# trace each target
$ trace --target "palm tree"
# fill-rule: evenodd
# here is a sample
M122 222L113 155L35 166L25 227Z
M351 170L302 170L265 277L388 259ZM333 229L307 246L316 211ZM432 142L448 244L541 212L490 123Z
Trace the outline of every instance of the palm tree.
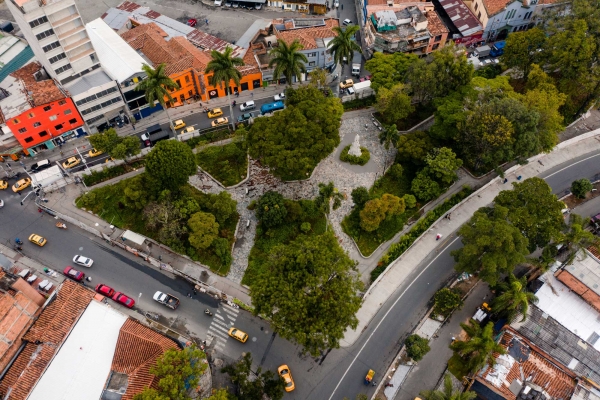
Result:
M585 219L576 214L571 214L569 217L569 224L568 226L569 230L558 238L557 243L566 246L570 253L567 263L568 264L572 263L577 253L581 252L585 258L586 253L581 251L593 245L598 246L600 239L584 228L589 224L589 219Z
M145 91L145 99L152 108L156 100L165 109L171 128L174 133L174 127L166 106L165 97L171 102L174 100L169 92L180 88L178 84L169 77L165 72L165 64L163 63L154 68L146 64L143 64L142 69L146 74L147 78L143 80L136 85L135 90L141 91Z
M358 25L350 25L344 29L340 27L334 27L333 30L337 35L327 44L333 54L334 60L335 63L340 65L344 64L344 58L346 58L346 65L352 62L354 51L362 52L360 45L353 40L355 33L361 29Z
M212 73L208 80L210 85L215 87L218 86L225 89L230 107L230 115L232 127L235 131L235 124L233 110L233 106L230 99L230 89L229 85L232 80L238 88L240 85L241 73L235 67L244 65L242 58L232 56L233 48L228 46L223 53L213 50L211 52L211 60L208 64L204 72L208 74Z
M428 390L420 392L420 396L425 400L471 400L477 397L477 393L470 391L466 391L462 392L458 390L454 390L451 378L449 374L444 375L444 390Z
M513 322L516 317L520 314L522 315L521 323L525 321L527 317L527 311L530 303L535 303L539 300L533 293L528 291L526 287L527 282L527 278L523 277L520 279L516 278L512 273L508 277L508 282L500 283L498 289L500 293L492 302L492 308L494 312L501 314L505 314L510 322Z
M269 54L272 57L269 63L269 68L271 68L275 65L273 76L275 80L278 80L281 75L285 76L289 87L292 85L292 78L300 76L301 73L305 73L306 69L305 65L308 61L307 57L299 51L303 49L303 47L298 40L294 40L289 46L285 41L278 39L278 45L271 50Z
M470 338L465 341L456 341L449 346L463 362L468 372L473 373L477 372L489 362L492 366L496 360L491 357L492 353L506 354L505 348L495 342L493 335L493 323L490 322L482 329L478 322L471 319L469 324L461 323L461 326Z

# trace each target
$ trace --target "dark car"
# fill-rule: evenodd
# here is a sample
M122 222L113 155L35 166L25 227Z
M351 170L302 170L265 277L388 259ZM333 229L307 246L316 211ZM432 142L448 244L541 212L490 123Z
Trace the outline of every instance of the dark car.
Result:
M80 282L85 278L85 274L82 272L77 270L70 266L68 266L64 269L63 274L66 276L78 282Z
M240 115L238 118L238 123L242 123L248 121L249 119L254 117L254 114L252 113L247 113Z
M31 165L31 172L35 173L46 169L51 167L52 165L48 159L44 159L37 162Z
M104 284L98 284L95 289L96 292L105 296L111 298L113 297L115 293L114 289Z
M135 301L131 298L124 294L120 292L116 292L112 298L112 300L116 301L118 303L123 305L128 308L132 308L135 304Z

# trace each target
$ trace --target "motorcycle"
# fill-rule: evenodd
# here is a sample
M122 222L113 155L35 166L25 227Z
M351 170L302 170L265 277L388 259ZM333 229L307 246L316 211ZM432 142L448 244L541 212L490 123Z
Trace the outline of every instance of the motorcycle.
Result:
M16 237L15 242L17 245L21 245L24 243L18 238L17 239Z
M213 313L208 309L207 308L204 312L205 314L209 316L213 316Z

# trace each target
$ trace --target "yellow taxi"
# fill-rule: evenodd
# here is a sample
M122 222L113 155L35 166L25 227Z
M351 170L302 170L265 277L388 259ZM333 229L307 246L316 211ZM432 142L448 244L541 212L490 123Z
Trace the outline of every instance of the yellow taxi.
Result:
M186 123L182 120L176 120L174 123L174 128L175 130L180 129L186 126Z
M5 180L0 180L0 190L3 190L8 188L8 182Z
M339 85L341 89L345 89L353 86L354 84L353 80L351 79L347 79L339 84Z
M92 148L88 153L88 155L90 158L95 157L104 153L103 151Z
M29 178L24 178L15 183L12 187L13 192L17 193L25 189L31 185L31 179Z
M28 239L31 242L41 247L45 245L47 242L47 240L43 237L39 235L35 234L31 234Z
M284 364L279 367L278 368L278 373L283 379L285 383L285 389L288 393L289 392L293 391L295 388L295 384L288 366Z
M212 122L212 127L215 127L223 125L227 125L228 121L228 118L226 117L221 117L223 118L219 118L213 121Z
M228 334L233 338L243 343L247 342L248 336L245 332L233 327L231 329L230 327Z
M105 162L106 163L116 160L112 157L110 157L106 159Z
M75 157L71 157L62 163L63 168L68 169L80 164L81 160L79 158Z
M223 114L222 110L219 108L214 108L216 109L209 110L208 113L208 118L214 118L222 116Z
M180 132L180 134L183 134L190 133L196 130L193 126L189 126L187 127Z

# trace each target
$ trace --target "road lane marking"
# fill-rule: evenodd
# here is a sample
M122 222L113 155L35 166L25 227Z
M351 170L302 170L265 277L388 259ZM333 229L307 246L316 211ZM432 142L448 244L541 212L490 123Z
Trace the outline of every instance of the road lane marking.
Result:
M224 303L223 311L228 312L230 312L237 316L239 313L239 309L236 309L225 304Z
M215 314L215 318L216 317L224 321L224 319L218 312Z
M231 319L235 321L236 317L237 319L237 314L233 314L228 311L229 310L223 310L225 311L225 315Z
M217 326L222 327L228 330L230 326L229 325L229 324L223 321L216 321L216 320L209 326Z
M225 332L227 332L229 331L229 327L227 325L223 324L224 325L214 323L209 326L212 327L216 329L219 329Z
M440 252L421 272L417 275L409 285L400 295L395 301L382 318L376 326L363 345L346 370L336 386L333 391L329 399L330 400L332 399L343 380L366 346L379 327L391 311L404 295L420 277L444 252ZM450 242L446 248L453 244L456 241L460 239L460 236Z
M543 180L547 179L567 169L580 163L588 160L595 157L600 156L600 152L599 154L594 155L579 161L571 164L549 175L542 178Z
M212 329L215 327L210 327L208 331L211 333L213 333L226 339L227 337L227 335L221 331L220 330L216 330Z

